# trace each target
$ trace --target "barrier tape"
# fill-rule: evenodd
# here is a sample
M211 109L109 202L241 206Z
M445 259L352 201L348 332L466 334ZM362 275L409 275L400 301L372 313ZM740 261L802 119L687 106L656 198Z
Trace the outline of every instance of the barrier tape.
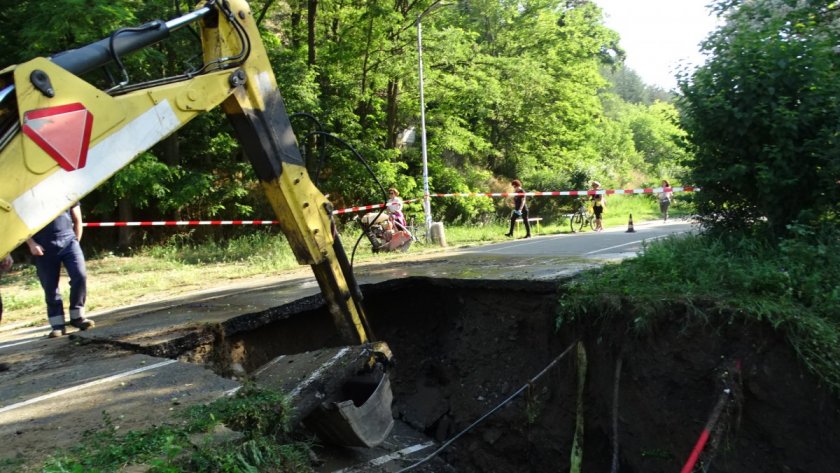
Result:
M185 221L146 221L124 222L84 222L82 227L129 227L152 226L190 226L213 225L272 225L279 224L279 220L189 220ZM629 189L590 190L572 191L526 192L524 196L567 196L631 194L643 194L658 193L667 190L671 192L698 192L700 188L688 186L686 187ZM430 197L512 197L524 195L521 193L505 192L503 193L448 193L430 194ZM386 203L351 207L332 211L333 215L337 215L384 208ZM403 203L409 203L423 199L406 199Z
M576 191L564 191L532 192L518 193L514 192L494 193L460 193L430 194L430 197L479 197L483 196L492 197L512 197L524 195L527 196L572 196L595 195L647 194L658 193L665 191L674 192L696 192L701 188L690 186L685 187L657 188L625 189L582 190Z
M146 226L184 226L207 225L272 225L280 222L276 220L191 220L187 221L148 221L126 222L84 222L82 227L123 227Z

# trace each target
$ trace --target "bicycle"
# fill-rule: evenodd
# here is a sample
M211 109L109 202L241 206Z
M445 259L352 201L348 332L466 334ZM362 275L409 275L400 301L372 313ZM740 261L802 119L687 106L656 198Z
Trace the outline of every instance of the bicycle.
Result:
M593 212L591 212L587 200L578 199L579 205L578 209L570 216L570 228L572 233L575 233L583 230L586 226L593 230L595 229L595 217Z

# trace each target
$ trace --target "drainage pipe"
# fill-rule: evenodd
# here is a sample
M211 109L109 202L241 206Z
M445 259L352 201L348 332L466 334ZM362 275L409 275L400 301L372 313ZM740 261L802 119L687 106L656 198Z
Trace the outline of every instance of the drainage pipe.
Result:
M578 342L577 346L578 374L577 379L576 422L570 458L570 473L581 473L584 439L584 400L585 384L587 368L587 357L585 348L582 342Z
M719 417L722 412L731 392L730 388L725 388L722 393L710 416L687 461L683 467L680 473L691 473L699 457L704 448Z

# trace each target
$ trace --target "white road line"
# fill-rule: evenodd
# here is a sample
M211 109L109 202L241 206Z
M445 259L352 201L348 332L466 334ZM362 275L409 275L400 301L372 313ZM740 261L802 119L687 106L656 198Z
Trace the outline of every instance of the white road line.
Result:
M7 344L3 345L0 345L0 350L16 346L35 342L36 341L44 337L40 336L36 338L27 339L27 340Z
M497 248L482 251L478 248L474 248L475 251L480 251L484 253L488 253L497 251L501 251L509 249L512 247L518 247L538 243L539 241L533 237L528 239L523 239L506 242L494 243L501 246Z
M410 454L427 448L434 445L434 441L429 441L425 443L413 445L393 453L376 458L362 464L335 471L331 473L346 473L368 471L369 467L382 465L396 459L402 458Z
M285 357L285 355L279 355L279 356L273 359L255 371L251 374L252 378L257 376L266 370L266 369L275 364Z
M167 360L162 362L121 373L103 378L87 383L75 386L54 392L14 404L0 408L0 413L6 412L39 402L45 400L57 397L97 385L109 382L139 373L168 365L177 362L177 360Z
M636 244L645 241L650 241L659 239L667 237L672 235L676 235L685 232L678 232L665 235L661 235L656 237L646 238L617 245L588 252L581 255L584 256L592 254L606 251L618 248L625 246Z
M320 376L322 372L334 364L350 350L348 347L344 347L335 355L329 360L323 364L316 370L305 380L296 386L294 390L288 395L291 398L297 397L304 388L305 388Z

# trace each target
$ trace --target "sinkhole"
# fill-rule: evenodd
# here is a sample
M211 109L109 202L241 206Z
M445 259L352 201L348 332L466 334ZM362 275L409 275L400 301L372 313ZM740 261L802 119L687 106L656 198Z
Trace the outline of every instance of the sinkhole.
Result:
M681 469L692 451L726 382L730 393L699 462L721 472L782 471L831 472L840 459L840 411L836 396L820 386L800 363L780 332L765 324L729 320L722 324L692 320L686 307L675 304L644 331L634 330L627 317L592 314L557 328L556 311L564 289L563 282L462 280L431 278L405 278L361 287L374 339L388 343L393 359L387 374L393 396L390 417L440 443L460 436L423 471L493 472L534 472L567 470L574 461L573 446L576 428L582 471L671 472ZM181 359L208 365L223 376L249 377L279 387L309 390L300 402L311 407L326 400L346 398L359 408L383 379L354 379L365 353L361 347L344 347L319 295L259 313L242 315L220 325L211 340L179 354ZM307 373L341 358L331 368L342 380L323 378L308 384ZM584 379L582 395L578 396L578 379ZM265 375L273 370L281 374L275 379ZM479 417L486 418L465 432ZM732 373L735 360L740 370Z

